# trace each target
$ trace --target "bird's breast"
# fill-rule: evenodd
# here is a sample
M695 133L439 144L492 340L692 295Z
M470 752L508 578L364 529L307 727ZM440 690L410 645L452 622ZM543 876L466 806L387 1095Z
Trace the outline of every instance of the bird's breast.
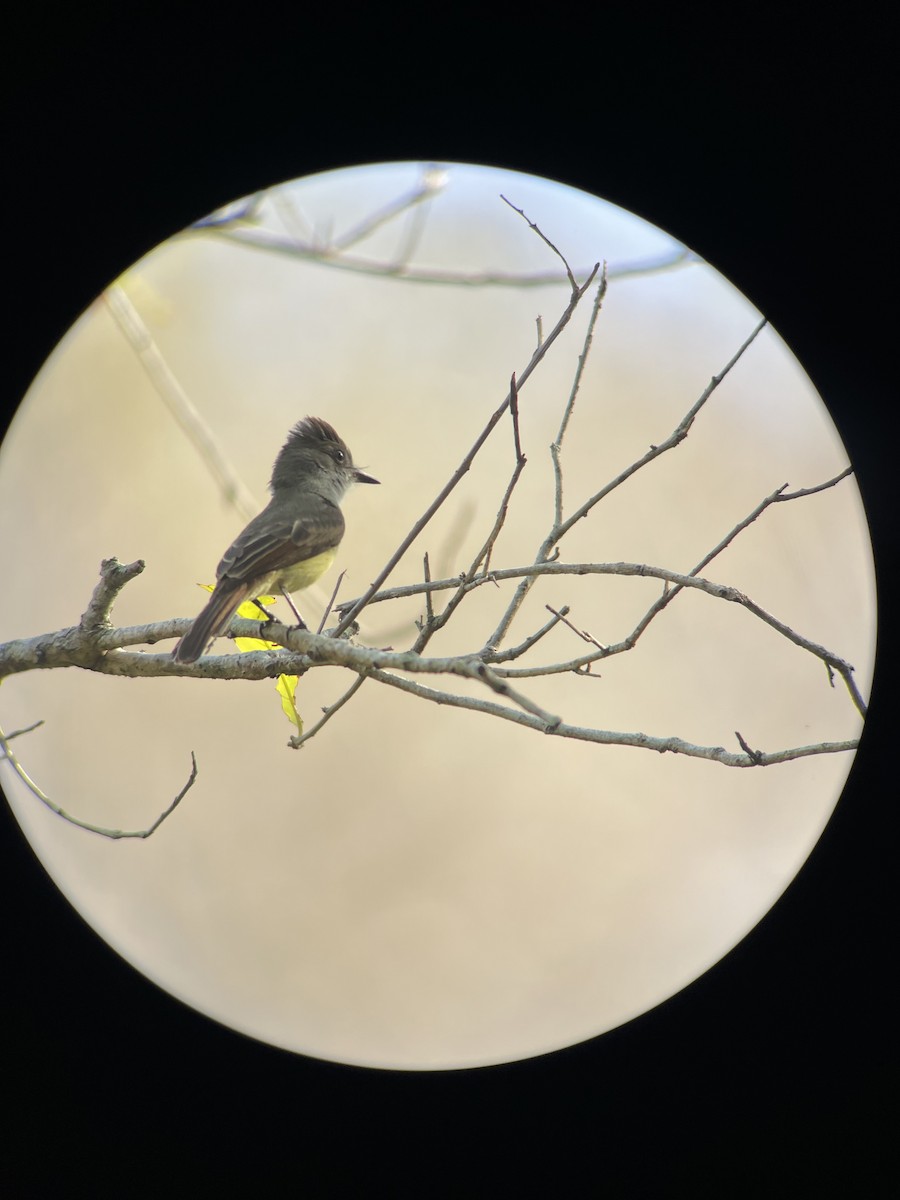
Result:
M337 547L332 547L324 552L280 570L273 577L272 586L281 588L289 592L299 591L312 585L330 566L335 558Z

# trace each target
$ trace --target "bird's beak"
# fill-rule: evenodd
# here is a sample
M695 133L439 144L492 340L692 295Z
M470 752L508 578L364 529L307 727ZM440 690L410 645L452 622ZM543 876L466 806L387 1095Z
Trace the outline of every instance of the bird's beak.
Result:
M358 469L354 469L353 477L355 482L361 483L376 484L381 482L376 479L366 474Z

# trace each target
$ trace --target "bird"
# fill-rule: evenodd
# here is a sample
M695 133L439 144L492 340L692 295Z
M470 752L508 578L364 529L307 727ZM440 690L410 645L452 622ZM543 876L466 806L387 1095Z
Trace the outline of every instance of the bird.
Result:
M223 555L216 572L217 582L207 603L171 653L178 663L193 663L201 656L211 639L224 633L240 604L279 589L290 602L289 593L311 586L332 563L346 526L339 504L352 483L376 484L381 482L354 466L350 449L329 423L319 417L305 416L291 429L274 463L269 486L271 497L266 507L247 524Z

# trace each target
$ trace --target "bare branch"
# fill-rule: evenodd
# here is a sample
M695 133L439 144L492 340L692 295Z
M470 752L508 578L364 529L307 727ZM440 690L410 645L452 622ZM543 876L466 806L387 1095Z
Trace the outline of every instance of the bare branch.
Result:
M743 344L718 374L714 375L701 395L667 439L658 445L652 445L648 452L590 498L565 521L558 529L553 531L545 544L545 554L560 540L571 527L586 516L594 506L647 464L680 444L687 436L696 417L717 388L734 367L768 322L762 319Z
M451 478L400 544L364 595L351 606L342 604L338 609L343 615L337 630L338 635L357 617L428 523L470 468L478 452L511 403L512 395L511 390L495 411ZM518 389L528 379L569 321L584 293L590 285L599 267L598 263L583 286L575 289L567 306L550 335L533 353L530 361L518 377Z
M763 756L761 751L753 750L747 743L739 731L735 731L735 735L741 747L751 759L754 765L761 765Z
M543 733L599 744L625 746L710 760L731 767L769 766L813 755L844 753L858 748L859 739L837 742L828 742L770 752L755 751L741 754L726 751L723 747L695 745L676 737L656 737L639 732L608 731L574 726L561 722L550 727L539 717L486 700L437 691L386 671L374 671L369 675L374 680L431 702L488 714Z
M325 610L324 610L319 624L317 628L317 633L322 634L324 628L328 618L330 615L342 582L347 571L342 570L339 574Z
M491 668L480 654L428 659L411 650L398 652L357 646L343 638L324 636L270 622L234 618L231 632L236 636L259 636L264 632L266 640L288 648L284 653L260 652L203 657L195 664L179 664L168 654L134 653L117 648L136 642L135 630L109 628L106 618L113 599L122 585L144 568L140 561L123 567L113 558L102 564L102 575L83 625L0 647L0 674L62 666L77 666L102 673L138 677L185 675L204 678L259 679L302 673L315 666L334 665L351 669L360 677L316 727L290 744L301 745L355 694L364 678L371 677L403 687L395 673L451 675L480 682L518 707L514 709L408 686L416 694L518 721L545 732L559 732L577 739L638 746L708 757L732 766L751 765L743 756L728 756L722 748L696 747L679 739L650 737L643 734L613 734L570 727L507 683L510 678L553 674L563 670L582 670L596 659L633 649L637 635L605 648L588 634L575 630L598 650L570 663L534 668ZM795 644L822 659L828 672L842 675L862 715L866 709L852 678L853 668L837 655L801 636L735 589L701 578L643 564L575 564L545 563L481 574L469 581L465 591L489 581L545 575L611 574L660 578L676 586L703 591L716 598L740 604ZM761 765L854 747L856 743L835 743L768 754L753 751ZM77 821L86 828L109 837L145 837L152 833L181 799L187 787L149 830L130 832L107 830ZM567 622L564 610L552 611L554 619L505 656L509 659L531 647L558 621ZM393 591L393 595L460 587L459 579L437 581ZM189 623L189 618L165 623L170 636L177 636ZM7 738L3 743L6 756L29 784L10 751ZM56 812L58 808L37 789L36 794ZM139 627L142 637L154 627Z
M567 260L557 247L543 232L538 225L530 220L522 209L518 207L501 194L501 199L505 203L524 219L528 225L558 258L563 264L570 287L573 293L577 292L578 286L575 277Z
M506 519L510 498L527 461L521 449L518 416L518 396L516 378L513 373L510 386L510 411L513 428L513 438L516 458L513 471L500 504L494 524L486 540L472 560L468 570L459 577L457 589L440 614L436 615L433 609L430 590L425 590L426 612L424 623L417 622L419 634L412 648L415 653L421 653L436 632L445 626L468 592L467 584L473 579L483 563L483 573L488 574L492 549ZM431 579L429 556L426 552L424 560L424 577L426 585Z
M288 744L290 748L299 749L309 740L317 734L332 718L358 691L368 677L360 674L339 699L333 704L323 709L324 716L313 726L299 735L293 735L289 740Z
M511 378L510 393L511 398L510 411L512 420L515 461L513 471L500 504L494 524L485 542L474 558L463 582L473 579L482 563L484 573L488 575L493 548L505 522L508 512L510 499L527 461L522 451L520 439L518 400L518 394L516 378L514 373Z
M768 496L728 533L690 572L691 577L697 575L733 541L735 537L755 521L769 507L775 503L785 502L810 496L834 486L852 473L852 467L848 467L836 476L822 484L790 493L784 493L789 484L784 484ZM867 706L853 678L853 669L850 664L833 656L820 654L821 647L817 647L815 643L809 643L803 647L823 658L833 687L832 665L843 678L856 708L864 718L867 713ZM670 589L668 587L637 624L631 635L633 645L660 612L667 607L681 590L683 585L679 584ZM767 622L782 632L788 628L773 619ZM796 641L801 635L793 634L790 639ZM750 601L747 606L752 611L756 610ZM762 609L755 613L762 616Z
M169 805L155 820L150 826L143 830L129 831L118 830L96 825L73 816L47 796L26 772L9 747L9 739L0 729L0 747L3 751L3 758L10 763L16 773L32 794L54 813L69 823L87 831L114 840L132 838L145 839L151 836L175 809L193 785L198 775L198 771L195 754L191 752L192 766L188 781Z
M687 437L699 413L766 324L763 320L700 395L665 441L654 446L582 503L568 518L563 518L563 444L581 386L609 279L618 273L603 269L555 442L550 447L555 486L553 520L531 565L491 570L492 556L508 516L511 498L526 462L519 423L519 391L565 328L600 269L595 265L582 286L561 251L522 210L503 198L559 260L571 293L567 305L547 338L538 317L536 349L447 482L361 597L337 605L338 627L321 635L344 575L339 578L317 634L270 622L232 619L229 636L259 638L284 649L201 657L195 664L178 663L167 655L126 650L183 634L190 620L172 620L126 629L113 629L109 616L118 591L145 566L104 560L98 585L77 627L0 646L0 677L22 671L73 666L109 675L254 680L304 672L318 666L338 666L355 673L354 681L313 727L288 743L299 749L354 697L367 678L437 704L450 705L512 722L530 730L602 744L624 745L712 760L733 767L764 766L808 756L854 750L857 741L825 743L770 752L752 748L740 732L734 732L742 753L641 733L579 728L543 708L511 681L570 672L586 675L597 660L633 649L650 622L685 588L740 605L783 637L822 660L831 686L839 673L861 715L866 711L849 663L798 633L736 589L701 577L700 572L773 504L814 494L839 483L851 469L822 484L790 493L786 483L759 503L686 575L665 568L633 563L563 563L559 561L561 539L611 492ZM465 573L451 579L433 579L429 554L424 555L422 584L380 590L387 578L466 473L508 408L515 460L493 525ZM499 649L532 585L542 575L612 575L652 577L665 581L665 589L627 637L607 647L569 618L570 607L547 608L552 618L514 647ZM122 288L115 284L106 295L108 306L154 384L193 439L221 485L237 504L236 478L164 361ZM306 247L296 239L289 252L326 264L430 282L484 283L489 277L417 272L405 259L422 226L413 224L402 259L388 265L352 260L344 251L405 212L423 218L437 184L425 182L325 245ZM476 653L423 657L425 646L475 588L516 579L518 583L496 630ZM370 603L424 594L426 611L413 646L406 650L358 646L352 640L359 614ZM186 787L148 829L133 832L105 829L71 817L29 779L9 749L9 738L0 733L4 756L36 796L61 817L93 833L112 838L149 837L180 802L197 777L196 759ZM527 654L560 623L589 645L589 652L569 661L535 666L504 666ZM495 695L459 695L425 686L414 677L424 673L463 679ZM219 236L254 235L256 245L278 246L269 233L225 220L203 228ZM445 589L453 592L441 612L435 612L434 597ZM679 251L678 262L693 261L687 252ZM251 497L245 517L257 511Z
M563 606L558 613L551 609L554 615L534 633L517 646L501 651L490 653L482 652L482 660L492 664L510 661L522 656L526 653L561 621L564 620L569 611L569 606ZM499 675L507 672L498 671Z
M333 240L329 248L332 253L339 252L371 235L374 231L404 213L419 209L423 202L433 200L446 185L448 177L442 172L432 168L423 173L422 179L418 186L409 192L399 196L388 204L370 214L344 234ZM411 249L406 246L406 253L400 258L403 262Z
M197 235L214 236L245 248L291 257L328 268L415 284L437 286L456 286L472 288L498 287L518 289L557 286L568 282L568 274L557 271L514 272L494 271L465 271L449 268L420 267L401 261L386 261L337 253L328 245L302 242L295 237L260 227L224 223L212 225L194 225ZM644 260L610 266L608 273L609 280L638 277L699 264L704 261L684 247L678 246L668 253ZM576 278L584 276L591 268L582 266L572 270Z
M592 664L602 659L633 649L634 645L624 641L600 648L593 652L574 659L529 667L509 668L499 666L495 668L498 675L505 678L531 678L570 673L597 678L590 670Z
M15 739L16 737L23 736L45 725L43 718L27 726L4 735L7 743Z
M101 577L93 592L88 607L82 615L78 627L89 632L110 627L109 615L116 598L125 585L145 570L145 561L137 560L129 564L120 564L116 557L101 561Z
M202 657L194 664L179 663L168 655L140 654L117 649L118 645L133 644L133 631L108 629L94 632L77 627L0 646L0 677L28 670L75 666L107 674L147 677L174 676L256 679L301 673L312 665L338 665L365 671L381 668L481 676L473 664L485 665L484 652L466 657L423 659L413 651L394 652L355 646L338 636L321 636L273 621L264 623L234 617L231 627L232 636L260 637L288 648L288 655L260 652ZM853 667L833 652L798 633L735 588L699 577L645 564L545 563L494 571L475 577L466 588L514 578L534 579L543 575L614 575L659 578L677 586L696 589L721 600L739 604L796 645L819 658L842 677L861 715L865 715L865 703L853 680ZM394 596L459 586L458 578L391 590ZM633 649L639 634L634 632L621 642L598 651L583 662ZM182 634L190 619L168 622L166 627ZM542 673L555 673L557 668L547 667Z
M586 631L579 629L560 612L558 612L549 605L544 606L553 614L557 617L582 640L594 645L600 651L608 652L608 647L602 644Z
M553 444L558 452L562 445L580 387L583 374L592 345L595 327L607 292L608 282L607 265L604 261L600 279L591 312L568 401L565 407L558 432Z
M687 575L647 564L624 563L582 563L574 564L547 562L530 566L493 570L489 576L478 575L465 586L472 588L486 583L516 578L531 582L543 575L610 575L654 577L680 587L695 588L716 598L739 604L798 646L820 658L841 675L860 714L866 715L866 705L853 679L853 667L839 656L798 633L769 613L737 589L692 575ZM668 602L666 593L651 609L635 630L623 641L593 655L556 667L510 671L521 676L575 669L597 659L632 649L652 616ZM373 597L371 602L418 594L426 587L436 590L459 586L459 579L446 579L426 585L419 584L396 588ZM489 646L480 652L484 661L496 661L496 651Z
M650 450L586 501L565 521L555 522L539 549L535 558L536 565L547 562L555 548L573 525L587 516L594 506L647 464L681 443L686 438L697 415L714 391L739 360L767 323L764 318L721 371L713 377L698 399L663 443L651 446ZM524 577L496 628L486 642L485 649L495 650L503 639L534 582L534 577ZM561 507L561 494L558 501Z
M821 484L805 489L800 489L795 492L777 496L776 502L784 502L812 495L835 486L844 479L854 473L853 466L849 466L836 476L829 480Z
M432 599L432 594L430 591L425 593L426 614L425 621L425 625L428 629L432 629L434 624L435 618ZM431 576L429 556L426 550L424 555L423 566L423 577L426 582L431 582Z
M259 505L243 483L221 447L212 431L184 390L159 350L153 338L121 284L116 283L107 288L104 297L107 307L154 387L192 443L209 470L226 499L247 521L259 512Z
M592 346L594 330L607 289L606 263L603 269L591 313L568 401L565 407L556 438L550 447L554 476L554 527L561 526L563 518L563 474L560 456L567 427L573 411L587 359Z

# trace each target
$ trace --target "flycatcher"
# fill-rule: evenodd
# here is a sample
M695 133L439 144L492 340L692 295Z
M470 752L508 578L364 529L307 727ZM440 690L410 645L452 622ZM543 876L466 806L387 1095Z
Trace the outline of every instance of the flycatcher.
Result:
M239 604L277 589L286 594L311 586L332 563L346 526L339 505L348 487L354 482L374 484L380 482L353 466L351 451L330 425L317 417L305 417L294 426L275 461L269 486L272 496L266 508L248 524L225 553L217 569L217 582L208 602L173 651L173 658L182 663L196 662L211 639L224 633Z

